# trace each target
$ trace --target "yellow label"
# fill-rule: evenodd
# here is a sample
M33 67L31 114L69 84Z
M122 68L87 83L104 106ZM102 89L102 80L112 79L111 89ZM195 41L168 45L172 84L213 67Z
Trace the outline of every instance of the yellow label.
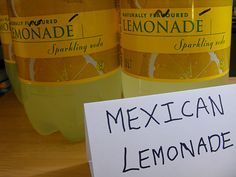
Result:
M1 37L2 47L3 52L4 60L6 63L15 64L14 56L13 54L12 41L9 22L9 17L6 15L0 15L0 33Z
M178 81L189 82L202 81L224 76L229 72L229 63L230 53L232 6L224 7L184 8L142 9L125 9L121 10L121 27L122 33L121 37L122 53L122 67L124 72L134 77L141 79L146 79L155 81L174 82Z
M102 52L95 53L93 54L80 56L60 58L52 58L48 59L48 58L43 59L33 58L24 58L16 57L16 60L18 68L18 74L21 79L33 83L39 82L42 83L50 83L55 82L59 83L68 82L74 82L78 83L78 81L83 81L81 82L102 78L117 69L120 65L118 55L118 47Z
M79 84L84 84L86 83L95 81L99 79L105 79L115 75L116 73L120 71L120 68L116 68L116 69L108 73L101 76L97 76L89 78L77 80L66 81L54 82L45 82L39 81L27 80L20 78L19 79L22 83L30 85L44 86L55 87L68 85Z
M4 44L10 44L11 42L11 35L9 23L9 17L6 15L0 15L0 26L1 42Z
M231 23L230 19L232 18L232 6L227 6L225 7L193 8L174 8L152 9L121 9L121 29L122 33L121 38L121 44L123 48L130 50L143 52L174 53L195 53L219 50L230 47L231 35Z
M94 11L66 14L59 14L34 17L11 17L11 30L19 76L22 81L34 84L38 83L43 84L81 83L109 76L113 71L118 69L120 65L118 55L118 24L117 13L115 9Z
M66 14L61 14L33 17L15 17L11 18L11 28L15 51L16 56L24 58L46 58L65 57L83 55L100 52L114 48L117 44L117 32L116 9L106 10Z
M197 53L183 54L172 54L144 53L136 52L128 50L123 49L123 71L129 74L138 78L145 78L153 80L159 79L160 80L169 80L169 82L180 80L185 80L200 81L220 77L227 74L229 71L229 66L230 48L225 49L212 52Z

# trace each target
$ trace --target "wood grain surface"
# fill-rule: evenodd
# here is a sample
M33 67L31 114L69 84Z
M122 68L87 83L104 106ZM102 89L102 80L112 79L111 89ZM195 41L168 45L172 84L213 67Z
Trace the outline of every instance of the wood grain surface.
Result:
M61 134L57 133L47 136L42 136L35 132L25 114L23 106L19 103L14 94L10 92L0 98L0 177L91 177L86 157L86 150L84 142L78 143L72 143L63 138Z
M91 177L88 164L86 158L86 148L84 142L78 143L72 143L66 140L59 132L48 136L42 136L35 132L25 114L23 106L19 103L14 94L12 92L0 97L0 177ZM236 83L236 79L232 77L228 83Z

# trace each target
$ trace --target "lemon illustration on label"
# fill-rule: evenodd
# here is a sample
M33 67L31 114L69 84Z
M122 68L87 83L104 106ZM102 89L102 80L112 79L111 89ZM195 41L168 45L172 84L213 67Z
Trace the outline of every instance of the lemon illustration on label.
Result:
M204 3L196 0L188 1L183 0L176 2L159 2L152 0L121 0L121 36L124 95L127 96L133 96L180 90L200 87L207 86L206 82L210 82L209 85L219 84L221 79L227 77L229 70L229 64L230 44L231 36L230 32L231 26L231 15L232 1L218 2L212 2ZM183 83L172 87L171 83ZM132 88L137 91L131 92Z
M123 24L123 47L125 49L124 54L124 63L127 63L132 57L127 58L129 52L134 53L134 51L141 52L142 45L138 42L149 40L155 40L164 45L173 46L171 51L166 51L166 49L156 47L150 44L149 43L150 51L146 51L151 54L141 55L146 57L142 64L142 68L139 69L140 73L136 73L135 70L137 70L136 65L128 68L124 67L124 71L132 75L154 79L180 79L206 79L208 75L210 77L214 76L218 77L228 72L229 68L222 65L228 66L229 63L228 58L228 50L230 43L229 41L225 42L225 38L230 39L224 36L228 35L225 30L229 30L229 26L223 29L222 33L217 32L210 34L206 33L206 35L202 29L197 38L193 35L196 39L193 44L183 42L187 39L191 38L191 33L179 35L180 31L178 24L183 20L180 13L185 14L191 18L189 11L183 12L184 9L163 9L166 14L165 18L164 14L161 10L152 10L157 13L149 12L153 9L143 9L147 3L147 1L134 0L129 2L131 8L135 8L136 10L123 9L121 13ZM221 8L209 9L203 8L195 9L195 20L198 20L197 14L201 16L209 11L220 11L225 12L230 9L230 6ZM165 26L167 23L166 19L173 22L174 21L171 34L164 33L165 28L167 32L167 28L171 23ZM127 42L126 38L133 39L139 44L134 44L127 47L126 46L125 42ZM153 26L147 24L159 25L158 31L162 29L163 31L156 34L154 30L150 30ZM190 50L195 47L203 48L201 53ZM221 36L223 42L212 39L212 36ZM205 25L204 20L210 17L208 16L204 17L201 17L202 25ZM184 27L186 31L194 22L187 21L189 22L188 26ZM212 18L211 23L216 22L217 18L213 16L210 16ZM174 38L179 38L180 43L173 43ZM142 60L142 57L137 56L132 58L135 60ZM143 67L147 67L147 74L142 73L144 69ZM162 41L157 41L160 37L168 42ZM141 18L145 19L143 24L139 21ZM218 49L218 43L223 43ZM219 56L218 53L226 53L223 55ZM158 17L152 18L154 13ZM164 23L161 23L163 18L165 19ZM215 50L213 46L217 46L217 50ZM174 51L174 49L180 50L182 47L181 51ZM150 53L151 50L157 50L154 52ZM146 66L143 63L148 62ZM149 30L144 31L147 27ZM176 35L172 36L175 31ZM227 15L231 15L229 11ZM186 49L186 53L182 51ZM207 36L203 38L200 36ZM204 63L200 60L206 61ZM201 9L207 9L204 11ZM171 17L175 14L175 17ZM144 28L141 28L142 24ZM194 29L194 26L190 27ZM177 30L173 30L174 27ZM206 37L210 36L209 39ZM137 64L135 61L132 62ZM218 13L216 12L212 14Z
M94 12L83 12L76 14L66 14L45 16L33 17L19 17L14 0L12 0L11 5L14 16L11 18L12 32L15 50L18 60L25 61L18 64L20 78L25 81L46 82L54 82L79 80L99 76L113 71L119 67L119 63L117 62L117 58L112 59L105 55L118 52L116 45L116 37L115 37L117 30L115 22L111 22L111 29L110 30L103 25L99 26L99 28L94 28L88 19L92 21L96 20L98 23L105 24L105 19L111 21L111 19L115 19L116 13L114 9ZM65 60L63 57L72 57ZM46 50L39 50L38 48L43 48ZM100 52L104 53L100 55L96 55ZM77 59L72 58L76 56Z

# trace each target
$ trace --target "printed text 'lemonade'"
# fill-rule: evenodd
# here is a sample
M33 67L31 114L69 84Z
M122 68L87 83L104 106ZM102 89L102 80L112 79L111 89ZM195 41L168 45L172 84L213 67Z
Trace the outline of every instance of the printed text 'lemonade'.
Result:
M33 1L23 0L13 0L8 2L11 10L11 15L10 20L12 36L20 80L22 84L23 101L27 114L36 130L42 134L49 134L55 131L60 130L69 140L80 140L84 137L83 118L83 103L118 98L120 98L121 94L120 74L119 67L117 34L118 28L117 21L117 12L115 8L115 1L105 0L98 1L94 0L37 0Z
M121 34L122 56L123 80L124 95L125 97L181 90L220 84L227 78L229 71L230 45L232 9L232 0L211 0L207 1L203 0L180 0L176 1L172 0L163 1L149 0L121 0Z

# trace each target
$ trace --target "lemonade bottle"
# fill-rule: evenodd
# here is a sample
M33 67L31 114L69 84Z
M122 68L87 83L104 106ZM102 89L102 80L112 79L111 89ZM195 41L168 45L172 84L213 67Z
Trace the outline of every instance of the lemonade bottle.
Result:
M41 134L46 135L59 130L67 139L75 141L84 139L83 104L89 102L119 98L121 97L120 67L118 53L118 36L117 38L118 24L117 13L115 7L115 1L107 0L100 0L99 2L95 0L36 0L32 1L24 0L10 0L8 5L10 10L10 22L14 47L18 68L18 72L22 86L22 94L24 106L27 114L34 128Z
M9 21L7 5L7 0L0 0L0 33L3 51L4 58L6 71L9 79L11 83L13 89L19 101L21 101L21 97L20 84L17 74L17 68L13 53L12 48L11 32L10 31Z
M232 10L232 1L230 0L141 0L121 0L121 35L122 57L122 77L124 96L129 97L140 95L144 95L196 88L222 84L227 80L229 71L230 45Z

